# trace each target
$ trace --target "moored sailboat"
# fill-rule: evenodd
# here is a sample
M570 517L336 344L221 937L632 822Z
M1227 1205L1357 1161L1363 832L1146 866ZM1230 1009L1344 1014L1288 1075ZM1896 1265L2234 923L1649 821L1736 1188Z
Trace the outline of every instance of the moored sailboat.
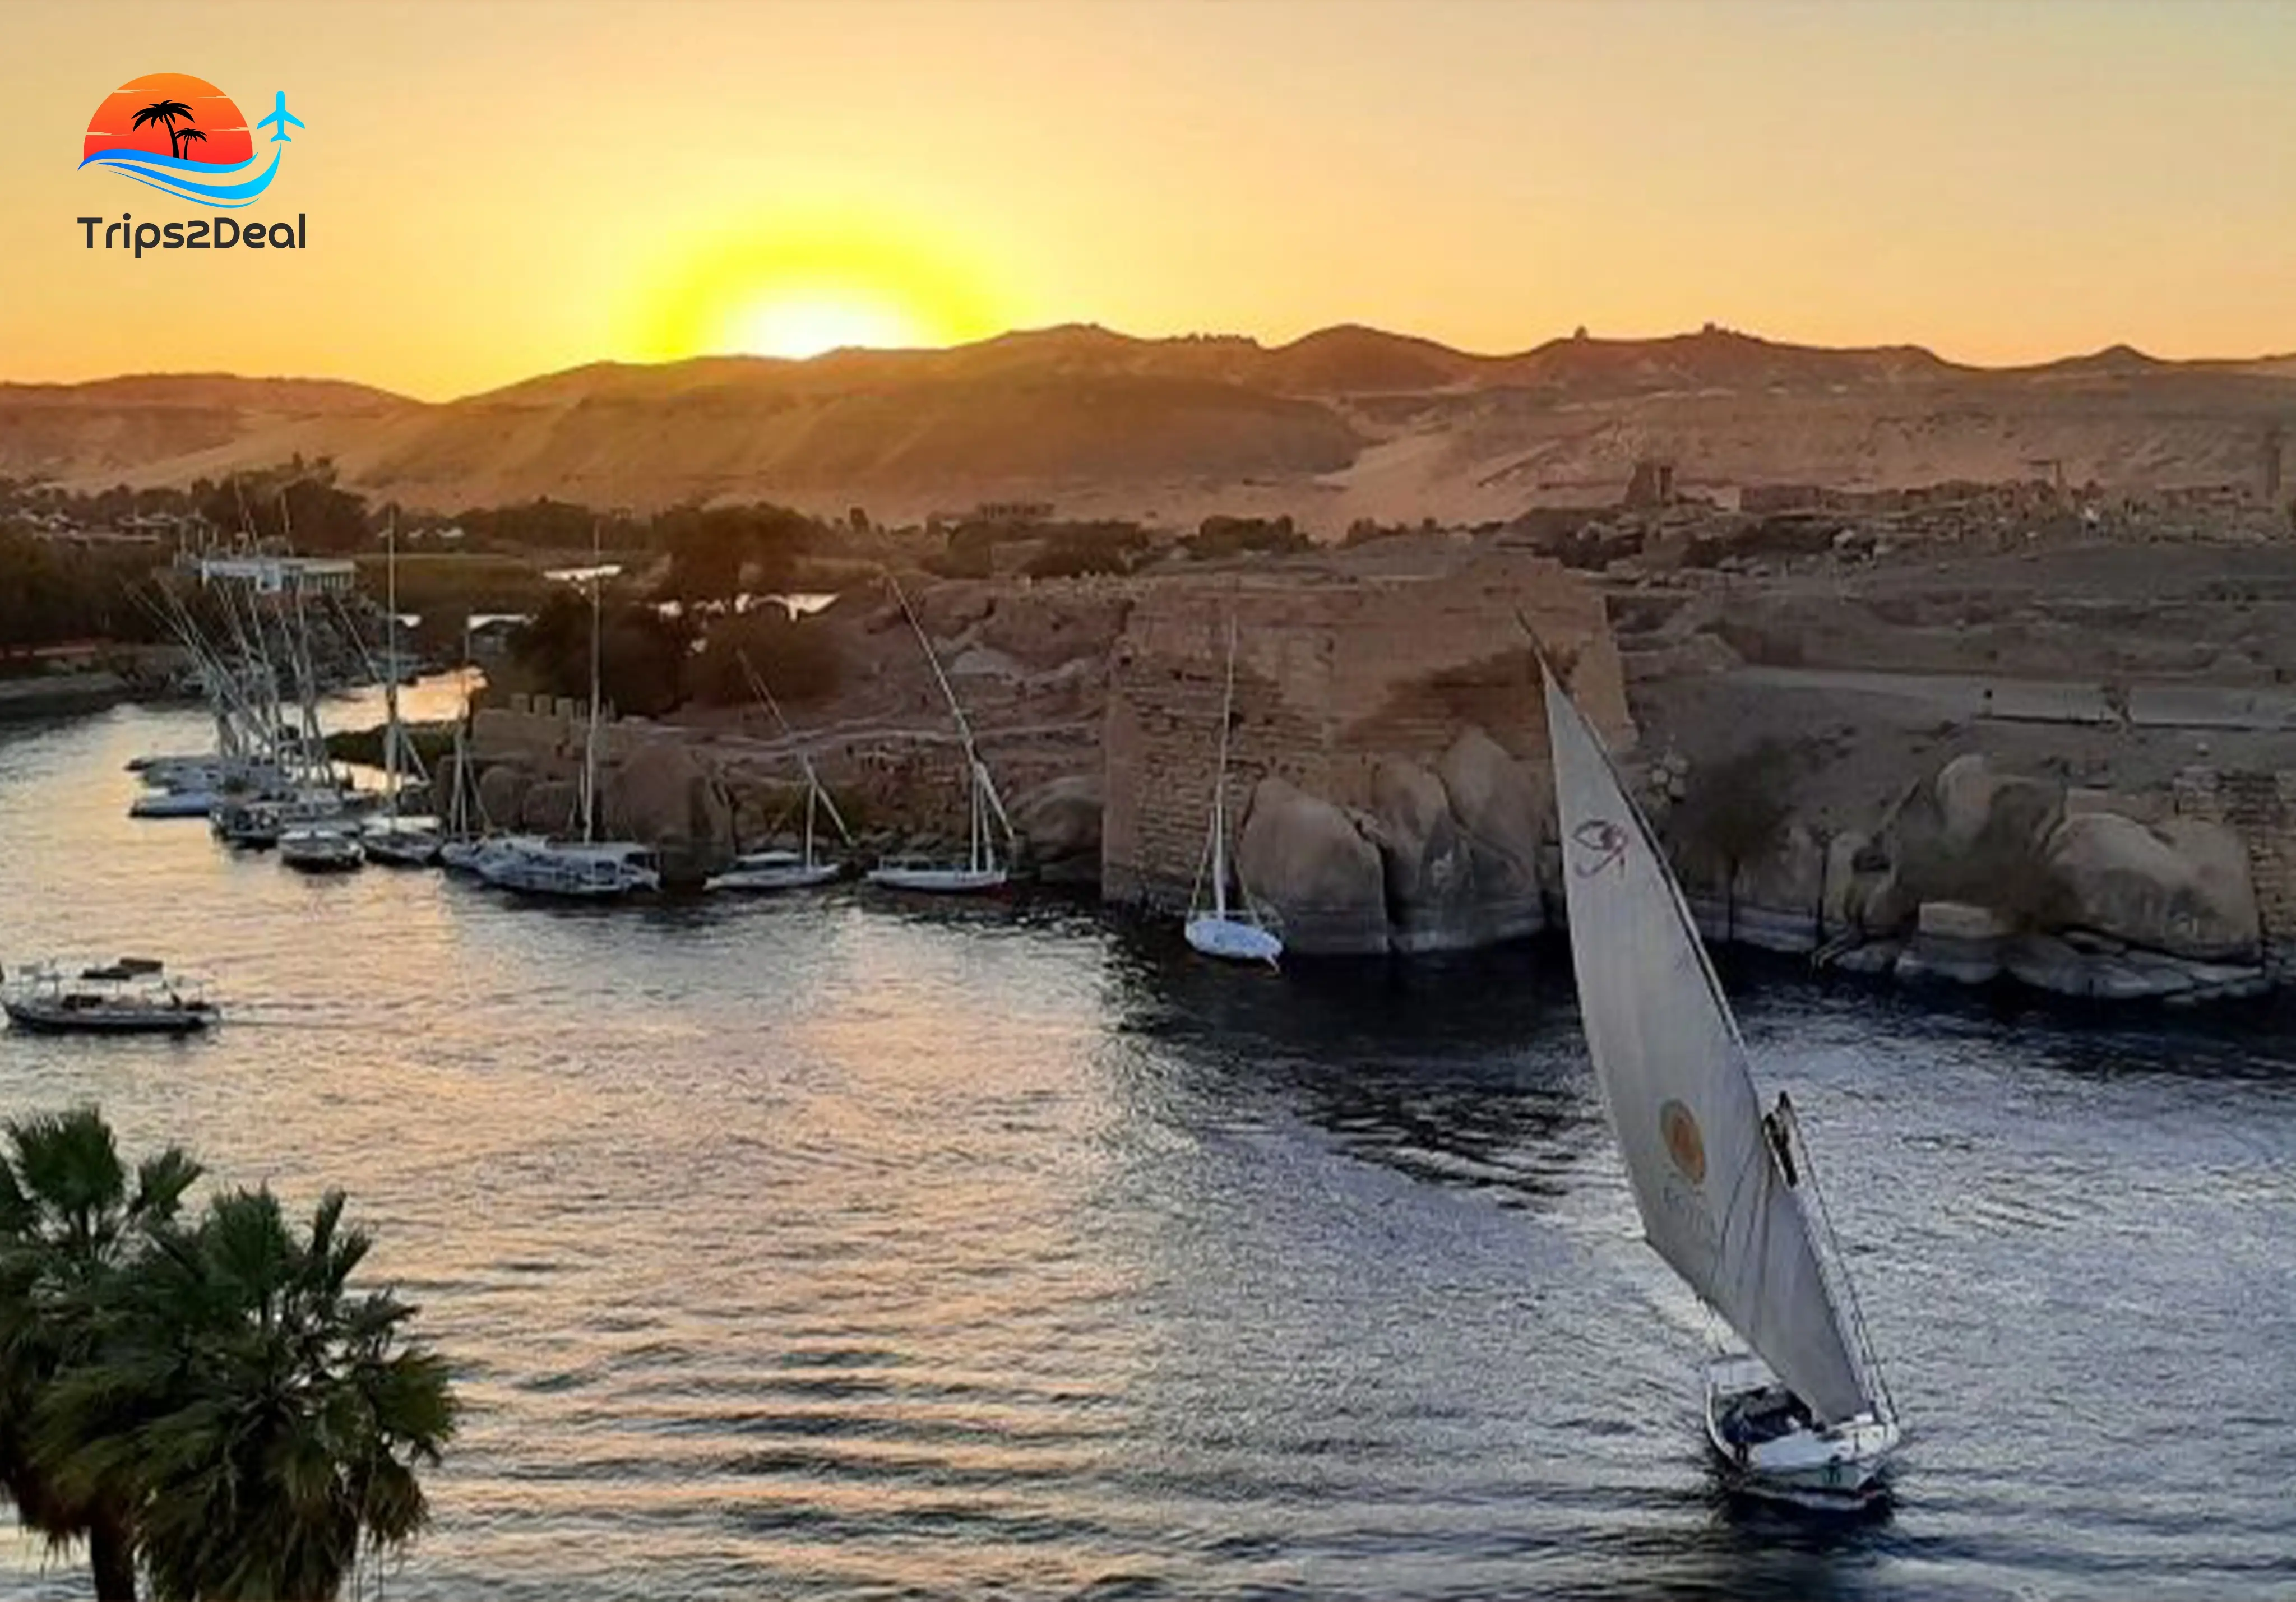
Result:
M603 586L616 571L599 562L594 526L594 565L580 576L589 586L592 606L589 698L578 799L579 840L543 839L532 836L509 836L476 852L468 861L482 880L492 886L530 895L576 900L604 900L660 888L660 868L652 849L633 842L603 842L598 839L598 748L601 722Z
M704 881L705 890L761 892L816 887L835 881L844 871L841 862L819 860L816 852L816 817L824 810L849 848L854 843L849 831L823 784L810 757L800 747L796 753L807 785L801 852L771 850L738 854L729 867ZM752 690L787 737L794 741L796 735L763 679L743 653L739 659Z
M967 853L961 862L910 855L888 858L866 874L867 882L879 887L932 894L980 893L1004 887L1010 875L997 850L996 834L1002 833L1008 851L1014 847L1013 831L990 774L978 750L968 719L905 593L889 572L887 579L925 655L951 713L966 762L968 794Z
M1283 948L1279 937L1263 925L1239 877L1241 918L1231 912L1227 891L1229 871L1226 789L1233 718L1237 627L1231 614L1217 770L1213 793L1205 873L1200 875L1184 931L1188 944L1200 954L1231 961L1277 963ZM1211 905L1203 909L1201 898L1208 877Z
M1786 1097L1765 1113L1751 1078L1746 1050L1677 883L1596 735L1548 669L1545 676L1571 945L1588 1051L1649 1244L1743 1346L1725 1351L1706 1369L1707 1434L1734 1487L1758 1495L1814 1504L1861 1504L1879 1493L1885 1463L1901 1437L1898 1416L1864 1327L1845 1264L1822 1252L1815 1226L1825 1219L1807 1150Z
M395 522L395 513L387 527L386 635L385 657L377 675L384 686L386 720L382 754L385 817L368 825L360 841L367 859L390 867L427 867L438 860L443 841L435 819L406 816L401 808L410 767L419 781L426 778L406 735L398 692L406 667L399 653Z

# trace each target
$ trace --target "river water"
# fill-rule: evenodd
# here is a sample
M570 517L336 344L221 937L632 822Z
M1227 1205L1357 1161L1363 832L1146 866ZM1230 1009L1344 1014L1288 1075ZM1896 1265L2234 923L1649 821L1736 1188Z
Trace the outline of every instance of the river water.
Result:
M1695 1306L1643 1246L1585 1064L1562 949L1543 945L1415 966L1296 963L1276 976L1201 966L1172 935L1059 902L913 908L864 895L562 910L416 872L315 879L218 849L198 824L130 823L129 755L198 745L197 718L134 711L0 734L0 956L155 954L212 977L229 1022L191 1044L0 1039L0 1113L97 1101L135 1149L180 1140L227 1181L271 1183L300 1209L339 1183L381 1241L372 1268L422 1305L422 1328L455 1362L470 1415L432 1492L437 1524L387 1581L395 1598L1887 1598L2296 1597L2296 1048L2272 1012L2189 1024L1931 1003L1770 973L1740 985L1742 1020L1768 1084L1794 1093L1912 1434L1888 1516L1848 1524L1744 1509L1719 1498L1701 1453ZM0 1585L41 1598L85 1595L83 1570L0 1546Z

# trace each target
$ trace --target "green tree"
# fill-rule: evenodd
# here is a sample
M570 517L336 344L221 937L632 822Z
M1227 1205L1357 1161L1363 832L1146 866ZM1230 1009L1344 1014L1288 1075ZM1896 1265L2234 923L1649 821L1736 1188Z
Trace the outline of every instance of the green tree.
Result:
M108 1338L109 1311L124 1274L147 1253L155 1232L168 1227L200 1169L181 1149L170 1147L128 1171L111 1130L93 1108L9 1122L0 1159L0 1478L23 1524L59 1543L86 1538L97 1598L134 1598L135 1489L132 1477L116 1468L66 1470L39 1444L48 1433L44 1415L58 1379L95 1360Z
M155 123L163 124L170 140L171 154L180 155L176 123L179 119L187 123L193 120L192 110L187 104L175 100L162 99L136 111L132 120L131 130Z
M411 1541L430 1518L417 1469L436 1464L456 1428L457 1409L445 1362L404 1334L416 1310L388 1292L354 1293L348 1283L372 1246L366 1233L342 1227L343 1195L326 1195L299 1235L267 1188L216 1196L196 1228L165 1230L121 1301L120 1327L97 1362L62 1376L42 1416L37 1449L53 1454L64 1485L130 1479L135 1485L135 1541L159 1598L334 1598L364 1551L377 1556Z

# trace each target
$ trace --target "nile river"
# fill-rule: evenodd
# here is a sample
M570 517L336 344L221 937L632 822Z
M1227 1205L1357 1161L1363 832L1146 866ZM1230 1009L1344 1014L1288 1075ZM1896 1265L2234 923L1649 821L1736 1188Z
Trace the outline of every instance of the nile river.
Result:
M132 711L0 734L0 956L154 954L212 978L229 1022L191 1044L0 1039L0 1113L99 1102L134 1149L181 1140L227 1181L271 1183L301 1209L335 1183L381 1240L371 1267L422 1305L422 1328L455 1363L469 1418L432 1491L437 1524L387 1582L394 1598L2285 1598L2296 1594L2296 1057L2283 1015L2094 1024L2022 1008L1938 1006L1774 973L1740 994L1765 1079L1798 1102L1911 1433L1889 1516L1846 1526L1739 1509L1718 1497L1701 1453L1695 1305L1642 1245L1584 1060L1562 950L1538 945L1440 965L1293 965L1278 977L1200 966L1168 929L1118 924L1068 903L908 908L864 895L570 910L516 903L468 883L381 869L320 881L217 848L200 824L130 823L131 754L199 744L197 717ZM85 1595L84 1569L0 1542L0 1587L44 1598Z

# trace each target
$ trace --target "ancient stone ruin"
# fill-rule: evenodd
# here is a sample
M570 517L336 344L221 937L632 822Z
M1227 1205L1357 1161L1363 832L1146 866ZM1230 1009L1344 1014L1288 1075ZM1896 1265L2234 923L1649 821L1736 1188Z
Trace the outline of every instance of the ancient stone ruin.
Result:
M1102 884L1107 899L1176 909L1187 906L1206 859L1230 618L1238 641L1227 804L1239 823L1235 861L1244 890L1274 915L1292 950L1335 953L1424 950L1482 944L1537 930L1544 921L1538 861L1553 809L1534 635L1606 737L1622 748L1633 739L1620 668L1598 595L1555 562L1502 552L1433 575L1243 571L1161 580L1135 602L1111 659L1105 738Z

